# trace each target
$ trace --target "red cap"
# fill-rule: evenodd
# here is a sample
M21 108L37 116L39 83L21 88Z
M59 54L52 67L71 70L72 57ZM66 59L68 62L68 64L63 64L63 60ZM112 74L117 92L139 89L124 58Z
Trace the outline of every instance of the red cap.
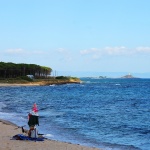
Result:
M38 109L36 103L34 103L32 110L33 111L36 113L37 111L38 113Z

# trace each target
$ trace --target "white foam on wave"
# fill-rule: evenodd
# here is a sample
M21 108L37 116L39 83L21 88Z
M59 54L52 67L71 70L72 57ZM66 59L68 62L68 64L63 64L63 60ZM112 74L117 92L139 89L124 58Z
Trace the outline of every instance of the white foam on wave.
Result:
M26 124L25 123L27 122L27 119L23 118L20 114L12 113L0 112L0 119L6 120L18 125L18 126L22 126Z
M119 84L115 84L116 86L120 86L122 84L117 83Z
M51 134L47 134L43 135L45 138L50 138L55 137Z
M62 112L58 112L54 110L50 109L52 110L46 111L42 111L40 112L40 116L49 117L62 116L66 113Z
M0 113L0 118L2 119L6 118L5 119L13 117L12 116L12 114L1 112Z
M6 107L6 106L7 105L2 102L0 102L0 111L2 111L2 109Z
M48 86L57 86L54 84L50 85Z

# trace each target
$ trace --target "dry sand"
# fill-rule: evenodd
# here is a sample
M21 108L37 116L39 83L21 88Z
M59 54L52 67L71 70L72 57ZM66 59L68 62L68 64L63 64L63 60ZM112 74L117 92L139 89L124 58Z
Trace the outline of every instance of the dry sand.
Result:
M21 83L20 84L18 83L11 83L13 84L9 83L0 83L0 87L5 87L9 86L7 87L14 86L40 86L40 84L38 83L23 83L25 84Z
M22 134L21 129L22 128L17 128L17 126L7 121L1 120L0 121L0 150L100 150L97 148L92 148L79 145L68 143L51 140L39 141L29 141L15 140L11 140L12 137L17 134Z

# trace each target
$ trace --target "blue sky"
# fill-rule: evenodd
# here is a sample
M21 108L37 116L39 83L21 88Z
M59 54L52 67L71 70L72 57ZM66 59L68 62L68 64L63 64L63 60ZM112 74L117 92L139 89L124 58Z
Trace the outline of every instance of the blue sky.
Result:
M4 0L0 0L0 61L19 63L31 63L51 67L52 69L57 71L58 75L65 75L80 76L81 71L83 76L90 75L97 75L101 72L106 73L117 73L119 72L135 74L137 73L142 74L150 72L150 18L149 20L150 12L150 0Z

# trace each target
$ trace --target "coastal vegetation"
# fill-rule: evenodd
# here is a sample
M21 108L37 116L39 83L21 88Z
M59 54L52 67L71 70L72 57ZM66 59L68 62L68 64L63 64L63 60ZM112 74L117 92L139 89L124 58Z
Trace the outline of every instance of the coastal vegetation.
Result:
M74 83L80 83L80 79L75 77L57 76L56 77L52 76L51 75L52 69L49 67L42 66L34 64L26 64L20 63L22 64L17 64L9 62L8 63L2 62L0 62L0 83L15 84L31 84L36 85L34 84L43 85L59 84ZM33 78L29 77L32 76L33 76Z
M17 64L10 62L6 63L4 62L0 62L0 78L16 78L21 76L32 75L37 78L42 77L46 77L51 74L52 69L48 67L38 65L34 64L25 64L23 63Z

